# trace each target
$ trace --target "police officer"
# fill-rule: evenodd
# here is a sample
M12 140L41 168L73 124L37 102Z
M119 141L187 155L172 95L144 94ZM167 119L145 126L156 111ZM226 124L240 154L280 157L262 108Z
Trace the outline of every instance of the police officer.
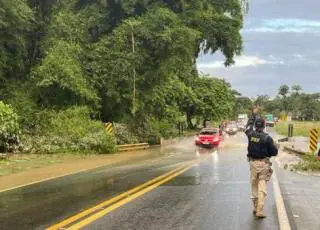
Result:
M249 161L250 166L251 178L251 184L252 194L251 198L254 206L253 213L256 217L261 218L267 217L263 214L264 201L267 194L267 183L270 179L272 172L270 158L278 154L278 150L274 143L272 138L268 134L264 132L265 125L265 121L257 115L259 109L255 107L252 118L248 122L247 127L245 132L248 138L248 152L247 156Z

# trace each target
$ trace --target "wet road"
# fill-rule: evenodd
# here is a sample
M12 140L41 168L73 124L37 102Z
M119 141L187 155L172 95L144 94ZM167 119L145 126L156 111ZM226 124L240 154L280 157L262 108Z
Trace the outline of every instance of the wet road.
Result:
M174 145L159 149L153 149L153 157L137 162L127 162L106 168L102 167L94 170L6 192L0 194L0 229L44 229L103 202L112 198L117 199L120 194L168 172L184 166L184 162L191 162L189 167L173 172L171 181L168 176L149 185L130 195L126 195L119 201L102 206L91 213L87 214L63 226L67 228L76 229L77 224L88 221L82 229L225 229L264 229L268 230L279 229L271 182L268 189L269 194L265 208L269 218L262 221L254 218L251 213L251 204L249 198L249 179L248 166L245 155L245 138L239 135L226 140L224 146L217 150L209 150L196 148L193 144L193 138L186 138ZM105 215L101 215L108 209L112 210ZM93 218L96 214L100 218ZM135 195L135 199L130 200ZM124 199L129 199L126 203Z

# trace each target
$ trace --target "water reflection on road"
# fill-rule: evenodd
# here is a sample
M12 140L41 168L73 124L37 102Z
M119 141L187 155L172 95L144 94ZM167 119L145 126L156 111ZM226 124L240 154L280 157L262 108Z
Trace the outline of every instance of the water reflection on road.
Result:
M251 211L249 201L249 191L248 168L245 155L246 139L244 135L240 133L234 136L226 137L220 147L212 149L203 148L195 146L193 137L183 138L176 143L158 148L150 149L150 158L137 162L127 162L110 167L103 167L90 171L3 193L0 197L0 221L2 229L43 229L68 217L97 204L178 167L180 163L193 161L195 162L192 168L174 179L162 185L157 189L111 213L87 228L90 229L212 229L213 225L220 229L254 229L248 226L257 226L250 215ZM275 228L266 228L267 225L275 226L275 218L272 217L264 223L260 229L277 229Z

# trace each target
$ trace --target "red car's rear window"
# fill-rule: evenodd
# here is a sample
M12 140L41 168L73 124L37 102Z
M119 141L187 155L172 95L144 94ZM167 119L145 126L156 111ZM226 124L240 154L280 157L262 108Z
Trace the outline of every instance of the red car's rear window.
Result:
M213 135L218 133L218 131L216 130L204 130L206 131L202 131L201 130L200 135Z

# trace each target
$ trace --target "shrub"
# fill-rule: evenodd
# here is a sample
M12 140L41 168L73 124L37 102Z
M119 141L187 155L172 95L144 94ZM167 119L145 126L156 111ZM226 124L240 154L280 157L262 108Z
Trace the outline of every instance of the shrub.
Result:
M302 161L293 167L295 168L293 169L305 171L318 172L320 171L320 161L316 159L316 157L315 155L310 153L310 154L303 157L303 161Z
M28 151L33 152L51 153L62 152L86 152L109 153L114 151L115 147L115 137L106 133L102 122L90 120L90 110L85 107L73 107L66 110L57 112L53 111L45 111L39 116L39 120L41 131L37 136L29 137L25 137L24 141L27 143Z
M177 127L173 124L166 120L163 120L159 122L159 131L162 137L167 138L174 137L178 136L178 127Z
M79 150L84 151L93 151L99 153L110 153L114 151L116 142L114 136L110 135L105 132L105 130L101 130L101 131L93 133L89 133L82 138L79 142Z
M20 127L23 130L29 130L35 126L36 117L40 110L37 105L34 99L33 95L35 91L34 84L30 83L18 83L14 80L7 82L11 86L6 90L8 91L5 96L6 102L10 104L14 110L18 115Z
M132 144L137 143L139 142L139 138L131 132L131 131L126 124L124 124L114 123L114 132L117 142L117 144L121 145L122 144Z
M18 121L18 115L15 113L10 105L7 105L0 101L0 152L11 152L15 150L18 146L20 141L19 142L19 137L20 131Z
M142 142L147 142L151 144L155 144L154 141L154 140L158 139L160 140L161 135L159 129L158 123L155 118L143 117L142 116L132 122L131 123L129 129L133 132L139 137L139 141Z
M153 117L139 117L139 119L135 120L130 127L139 138L141 142L147 142L150 144L159 144L160 142L161 137L168 138L172 137L176 137L178 134L178 130L176 126L171 123L167 120L164 119L160 121Z

